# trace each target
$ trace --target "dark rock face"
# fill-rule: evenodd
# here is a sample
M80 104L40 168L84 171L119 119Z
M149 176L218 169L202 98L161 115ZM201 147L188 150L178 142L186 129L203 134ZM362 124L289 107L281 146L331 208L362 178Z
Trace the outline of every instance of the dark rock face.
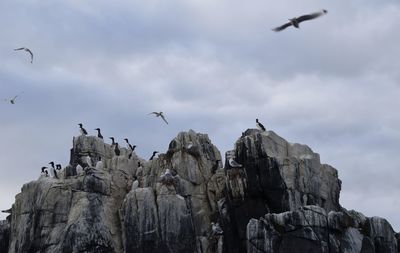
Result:
M348 253L389 252L398 253L399 237L385 219L375 217L368 218L357 212L344 210L339 203L339 197L341 184L336 170L330 166L320 163L319 155L304 145L289 143L271 131L263 132L252 129L245 132L235 145L235 149L227 152L225 168L220 167L221 154L206 135L192 131L179 133L171 142L166 153L150 161L146 161L122 147L117 157L112 146L93 136L74 137L69 166L59 173L60 180L44 177L24 185L13 206L10 219L0 222L0 252L17 253L41 253L116 252L192 253L291 252L341 252ZM213 233L211 223L219 223L224 233ZM234 167L227 161L231 158L243 165ZM76 166L80 162L84 167L84 172L77 173ZM103 166L95 166L101 158ZM86 160L87 154L91 159L91 163Z
M6 220L2 221L0 221L0 253L6 253L8 252L10 236L10 225L8 221Z
M332 211L328 213L322 208L317 206L304 206L294 211L290 211L278 214L266 214L263 218L250 220L247 229L247 252L251 253L268 252L279 252L283 253L296 252L365 252L398 252L397 244L394 231L386 220L377 217L367 218L356 212L343 210L339 212Z

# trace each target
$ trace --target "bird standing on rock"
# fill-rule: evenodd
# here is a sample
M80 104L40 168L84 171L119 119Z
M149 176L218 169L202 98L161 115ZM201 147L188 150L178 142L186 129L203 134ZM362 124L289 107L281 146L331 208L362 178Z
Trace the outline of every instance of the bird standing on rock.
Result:
M303 22L304 21L311 20L321 16L327 14L327 10L323 9L324 10L306 15L303 15L299 17L295 18L289 19L289 22L284 24L284 25L272 29L273 31L278 32L283 30L290 26L295 26L293 27L299 28L299 23Z
M256 125L258 129L262 131L266 131L266 129L262 123L261 124L257 118L256 121Z
M83 128L83 124L81 123L78 124L80 128L81 135L87 135L88 134L86 130Z
M98 133L97 137L101 139L103 139L103 136L102 136L100 128L95 128L97 129L93 129L98 131Z
M51 166L50 171L50 175L54 178L58 179L57 173L54 165L54 162L53 161L49 163Z
M114 151L116 156L119 156L120 154L119 144L116 142L115 144Z
M111 142L111 146L114 146L115 145L115 141L114 137L109 137L110 140L111 138L112 144Z
M157 153L160 153L158 151L154 151L152 155L149 160L153 160L153 159Z
M237 162L231 157L228 161L230 166L233 168L240 168L244 166L242 165Z

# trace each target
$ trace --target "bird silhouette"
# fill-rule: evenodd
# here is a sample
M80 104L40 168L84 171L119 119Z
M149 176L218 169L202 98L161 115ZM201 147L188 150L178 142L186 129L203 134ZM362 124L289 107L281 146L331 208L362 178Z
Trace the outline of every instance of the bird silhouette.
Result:
M293 27L299 28L299 24L304 21L311 20L321 16L325 14L327 14L327 10L323 9L321 11L305 15L299 16L301 17L297 17L290 19L289 18L289 22L282 25L278 27L272 29L273 31L278 32L283 30L290 26L295 26Z
M163 112L151 112L153 113L149 113L148 115L153 114L157 117L161 117L163 121L167 124L168 124L167 119L166 121L164 114L163 116Z
M31 63L33 63L33 53L32 52L29 48L23 47L19 48L13 50L15 51L23 50L29 53L31 57Z
M11 104L15 104L16 102L17 97L18 97L24 92L21 92L21 93L17 95L12 98L6 98L2 100L5 102L10 102Z

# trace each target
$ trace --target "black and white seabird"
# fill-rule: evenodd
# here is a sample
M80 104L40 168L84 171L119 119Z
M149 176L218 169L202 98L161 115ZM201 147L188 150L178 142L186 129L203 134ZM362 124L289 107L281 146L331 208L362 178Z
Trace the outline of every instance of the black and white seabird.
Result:
M23 92L20 93L12 98L9 98L1 99L6 102L10 102L11 104L15 104L16 100L19 95L23 94Z
M82 166L78 163L76 167L76 171L77 175L83 174L84 170Z
M41 170L41 176L47 177L48 175L48 173L46 169L48 168L46 167L42 167Z
M84 157L83 161L84 159L84 161L88 167L93 167L92 158L91 159L91 154L90 152Z
M153 160L153 159L157 153L160 153L158 151L154 151L152 155L149 160Z
M290 19L289 18L289 22L284 24L283 25L272 29L273 31L278 32L283 30L290 26L295 26L293 27L299 28L299 23L303 22L304 21L311 20L321 16L325 14L327 14L327 10L323 9L321 11L305 15L299 16L301 17L297 17Z
M119 156L120 155L120 151L118 143L116 141L115 145L114 150L116 156Z
M127 146L131 151L133 148L134 147L130 144L128 139L127 138L123 139L126 141L127 145Z
M51 165L50 172L51 177L58 179L57 173L55 167L55 166L53 161L48 163Z
M99 161L97 161L95 168L96 170L100 170L103 169L103 161L102 163L101 157L99 157Z
M114 137L110 137L108 138L112 140L112 141L111 145L114 146L115 145L115 141Z
M135 145L133 145L131 149L131 153L130 153L128 158L130 159L132 156L134 151L137 146Z
M163 121L167 124L168 124L167 119L166 121L164 114L163 116L163 112L151 112L153 113L148 113L150 114L148 115L153 114L157 117L161 117Z
M262 131L266 131L266 129L262 123L261 124L257 118L256 121L256 125L258 129Z
M216 236L223 235L223 231L219 224L220 223L217 223L211 222L211 230L212 230L211 234L212 236Z
M98 131L98 133L97 137L101 139L103 139L103 136L102 136L100 128L98 128L94 129Z
M231 157L228 161L230 166L233 168L240 168L244 165L242 165L237 162Z
M61 170L62 168L61 164L56 164L56 170Z
M29 48L23 47L19 48L13 50L15 51L23 50L29 53L31 58L31 63L33 63L33 53L32 52Z
M135 189L139 188L139 181L137 180L135 180L132 185L132 190L136 190Z
M79 125L81 134L83 135L87 135L88 133L87 132L83 127L82 123L77 124Z

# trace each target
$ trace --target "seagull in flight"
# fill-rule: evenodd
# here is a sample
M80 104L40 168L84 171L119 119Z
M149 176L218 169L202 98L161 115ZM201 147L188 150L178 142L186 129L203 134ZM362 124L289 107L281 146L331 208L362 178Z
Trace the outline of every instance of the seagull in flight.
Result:
M17 95L12 98L9 98L3 99L3 101L8 102L12 103L10 104L15 104L17 97L23 93L22 91L21 93Z
M272 29L273 31L278 32L283 30L290 26L295 26L293 27L299 28L299 24L304 21L311 20L321 16L327 14L328 11L324 9L321 11L305 15L299 16L301 17L297 17L290 19L289 18L289 22L284 24L283 25Z
M15 51L23 50L29 53L31 57L31 63L33 63L33 53L32 52L29 48L23 47L19 48L13 50Z
M163 112L151 112L153 113L149 113L148 115L153 114L157 117L161 117L163 121L167 124L168 124L167 119L166 121L164 114L163 116Z

